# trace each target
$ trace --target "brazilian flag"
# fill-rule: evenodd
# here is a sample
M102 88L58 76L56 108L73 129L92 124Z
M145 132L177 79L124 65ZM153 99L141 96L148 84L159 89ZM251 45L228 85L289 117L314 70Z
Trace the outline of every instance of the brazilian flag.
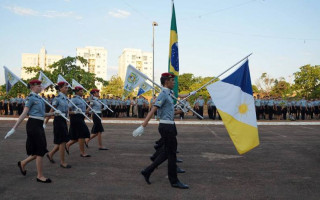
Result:
M174 74L175 76L175 85L173 90L176 97L178 97L178 86L179 66L179 62L178 43L178 38L176 21L174 4L172 4L172 15L171 22L170 37L169 52L168 71L170 73Z

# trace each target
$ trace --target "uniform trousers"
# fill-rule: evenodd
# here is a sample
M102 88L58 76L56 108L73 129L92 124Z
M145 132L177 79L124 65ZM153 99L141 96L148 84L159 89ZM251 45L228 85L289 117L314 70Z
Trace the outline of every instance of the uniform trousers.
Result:
M166 124L160 123L158 129L164 144L163 146L164 150L165 151L161 151L152 164L145 169L146 174L151 174L154 170L156 168L161 164L168 159L168 177L171 184L178 182L177 173L176 157L177 145L177 140L176 138L177 132L175 124Z

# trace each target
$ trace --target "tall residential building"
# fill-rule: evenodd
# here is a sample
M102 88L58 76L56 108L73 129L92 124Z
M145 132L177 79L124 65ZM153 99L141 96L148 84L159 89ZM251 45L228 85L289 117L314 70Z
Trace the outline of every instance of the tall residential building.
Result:
M92 73L94 73L96 76L105 80L107 79L107 50L102 47L98 47L88 46L84 48L77 48L76 50L77 56L80 56L84 58L88 61L88 65L82 65L80 61L76 61L78 62L76 64L86 71ZM101 89L103 85L99 82L95 83L98 89Z
M125 48L122 53L118 60L119 62L118 74L119 76L124 81L127 69L127 66L130 64L146 75L150 78L152 78L153 74L153 57L152 52L142 52L142 50L138 49L133 49Z
M49 55L44 47L41 49L39 54L23 53L22 55L21 74L21 78L24 79L29 79L35 76L35 73L26 73L26 71L22 68L25 67L35 67L39 66L41 69L45 70L49 70L48 67L50 65L58 61L64 57L60 55Z

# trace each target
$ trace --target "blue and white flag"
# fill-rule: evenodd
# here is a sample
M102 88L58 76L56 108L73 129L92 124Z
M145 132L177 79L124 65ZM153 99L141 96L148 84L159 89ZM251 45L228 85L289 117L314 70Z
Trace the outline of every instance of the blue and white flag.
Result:
M7 94L13 86L21 79L19 78L7 68L8 67L3 66L5 71L5 76L6 90Z
M141 84L137 94L137 96L139 96L147 92L152 89L154 88L151 86L146 82L145 82Z
M38 79L43 82L41 84L41 85L43 89L44 90L51 85L54 85L54 83L41 71L40 70L40 74Z
M128 96L130 92L131 92L138 86L145 82L147 78L146 79L146 75L145 75L141 72L131 65L128 65L126 74L125 79L124 88L124 92L122 98L123 99Z
M239 154L243 154L249 151L259 145L259 138L256 117L254 101L251 82L248 60L243 63L243 65L230 75L224 79L207 86L207 89L216 105L217 109L234 144Z

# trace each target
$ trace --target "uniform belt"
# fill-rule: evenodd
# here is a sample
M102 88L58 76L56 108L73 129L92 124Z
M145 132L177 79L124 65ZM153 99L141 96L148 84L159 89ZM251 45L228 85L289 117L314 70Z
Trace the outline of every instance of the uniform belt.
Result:
M44 117L36 116L29 116L29 118L37 119L40 120L44 120Z
M166 124L175 124L174 121L168 120L162 120L160 119L159 123Z
M98 111L94 110L95 113L100 114L101 114L101 111Z
M57 116L62 116L67 117L67 114L65 113L60 113L62 114Z

